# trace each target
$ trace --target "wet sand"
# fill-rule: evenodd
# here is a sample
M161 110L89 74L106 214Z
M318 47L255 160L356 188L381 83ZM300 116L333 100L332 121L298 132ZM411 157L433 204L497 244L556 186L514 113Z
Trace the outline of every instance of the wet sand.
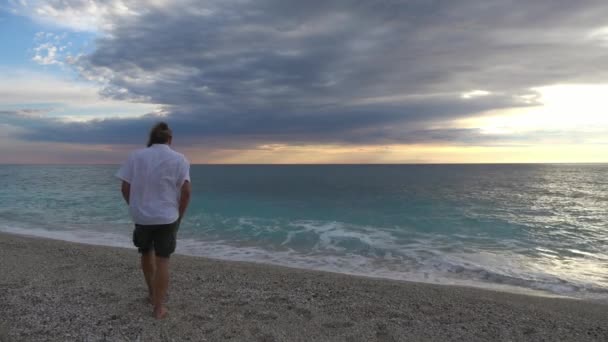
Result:
M608 305L565 299L536 297L462 287L433 285L368 278L250 263L220 261L197 257L174 255L171 262L171 280L168 304L169 314L165 320L157 321L151 317L152 308L145 299L147 292L138 263L138 255L134 249L95 246L0 233L0 341L358 341L608 341Z

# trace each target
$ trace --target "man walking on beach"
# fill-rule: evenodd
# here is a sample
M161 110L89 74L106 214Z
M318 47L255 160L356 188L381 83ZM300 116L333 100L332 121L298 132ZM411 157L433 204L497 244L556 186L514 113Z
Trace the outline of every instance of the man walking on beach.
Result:
M147 147L133 152L115 175L122 180L121 190L123 197L129 206L129 212L135 224L133 235L133 242L141 254L141 265L149 293L149 299L154 306L154 317L161 320L168 312L163 303L167 291L169 278L169 257L175 251L176 243L176 234L189 202L191 194L191 188L188 161L183 155L172 150L170 146L172 139L172 132L166 123L162 122L155 125L151 130Z

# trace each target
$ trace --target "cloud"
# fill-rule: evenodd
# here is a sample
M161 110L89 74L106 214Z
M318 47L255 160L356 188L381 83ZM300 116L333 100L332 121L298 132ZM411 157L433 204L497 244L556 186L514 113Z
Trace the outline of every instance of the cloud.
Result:
M3 81L0 85L0 110L44 109L47 116L61 117L65 119L80 120L103 117L134 117L157 111L161 108L155 104L137 103L102 97L96 85L88 82L74 80L68 77L60 77L52 74L19 70L0 69L0 77Z
M33 0L23 1L9 0L9 4L8 8L12 13L17 14L25 15L44 24L67 28L78 31L89 31L96 32L112 28L112 20L119 16L128 16L138 14L134 10L138 1L122 0L99 0L95 1L83 0Z
M159 116L147 115L136 119L130 118L95 119L84 121L71 121L55 117L49 117L44 110L26 109L18 110L4 110L0 111L1 122L7 125L20 128L16 135L24 140L29 141L63 142L87 144L132 144L138 142L132 133L141 132L139 140L144 141L146 132L153 123L159 120Z
M50 43L41 44L34 48L35 56L31 59L41 65L62 64L57 58L58 47Z
M553 84L604 82L608 77L608 51L595 32L605 26L608 4L604 1L503 1L499 0L477 1L329 1L243 0L154 2L140 1L66 1L35 1L34 12L58 22L63 20L76 30L91 27L101 31L93 52L70 61L82 77L101 84L103 95L113 99L159 104L171 125L192 143L241 144L381 144L432 141L479 144L490 143L480 132L447 127L454 120L498 109L537 105L535 87ZM52 137L29 126L28 139L93 143L108 141L119 143L135 140L154 116L138 119L119 120L109 119L80 123L46 122L58 133ZM79 22L76 13L89 15L92 21Z
M123 161L128 152L133 146L107 145L100 144L96 145L86 144L88 145L63 143L35 142L15 140L14 136L21 133L22 130L10 125L0 123L0 163L5 164L29 164L33 163L40 164L65 163L80 164L119 163ZM0 112L0 117L2 117L2 112Z
M265 146L282 146L286 143L291 146L382 146L420 144L462 146L530 146L541 144L607 144L608 128L599 128L587 131L583 134L549 127L507 134L500 132L486 132L478 128L445 128L405 127L394 125L384 127L368 123L372 121L362 114L357 121L341 125L340 130L322 121L312 127L301 124L310 124L314 122L308 118L302 118L302 122L274 122L282 127L288 127L280 134L276 134L276 127L251 124L258 130L252 130L250 124L236 125L227 129L224 124L217 126L212 123L201 124L197 118L177 116L171 125L174 132L175 141L182 147L203 148L209 151L214 149L247 150L265 149ZM143 145L147 138L147 132L154 123L167 119L164 115L150 114L134 118L119 118L97 119L85 121L66 121L59 118L46 116L46 111L37 109L23 109L12 111L0 111L0 121L11 126L21 128L16 136L26 141L38 141L92 145L104 144L109 145Z
M38 32L35 36L35 42L37 45L33 50L34 55L31 59L35 62L42 65L63 65L63 61L67 54L66 50L70 43L64 41L67 35L65 34L60 35L48 32Z

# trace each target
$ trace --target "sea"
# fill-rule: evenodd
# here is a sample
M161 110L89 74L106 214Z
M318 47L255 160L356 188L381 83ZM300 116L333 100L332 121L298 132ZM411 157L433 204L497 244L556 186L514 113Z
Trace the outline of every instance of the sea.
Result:
M245 261L382 278L450 285L460 285L545 296L561 296L608 303L608 164L494 164L490 165L192 165L193 199L178 234L178 253L219 259ZM133 225L120 194L120 182L114 175L119 165L60 165L0 165L0 231L92 244L134 248L131 243Z

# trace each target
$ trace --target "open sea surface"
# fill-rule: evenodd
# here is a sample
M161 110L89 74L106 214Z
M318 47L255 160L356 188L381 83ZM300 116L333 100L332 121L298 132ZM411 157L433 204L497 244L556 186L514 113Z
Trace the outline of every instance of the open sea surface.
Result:
M178 253L222 259L249 261L377 277L445 284L453 284L546 295L554 295L608 302L608 165L523 165L342 165L244 166L194 165L191 169L194 194L188 213L179 231ZM119 180L113 176L119 166L22 166L0 165L0 231L103 245L131 247L132 225L119 191Z

